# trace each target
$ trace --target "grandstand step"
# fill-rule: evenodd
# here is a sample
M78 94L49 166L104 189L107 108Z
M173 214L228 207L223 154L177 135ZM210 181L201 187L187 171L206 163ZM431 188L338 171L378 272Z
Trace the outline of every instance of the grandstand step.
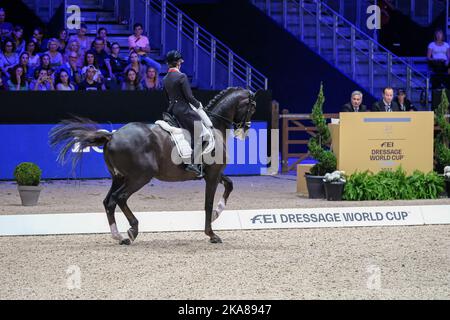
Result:
M100 22L107 22L116 23L118 22L115 16L113 11L89 11L87 12L83 12L82 16L81 18L82 22L86 23L99 21Z
M120 35L129 35L132 33L129 29L129 26L115 23L116 24L108 23L95 23L89 22L91 23L86 23L86 24L88 28L88 32L89 34L93 33L96 34L97 30L102 27L107 29L108 35L113 35L111 34Z

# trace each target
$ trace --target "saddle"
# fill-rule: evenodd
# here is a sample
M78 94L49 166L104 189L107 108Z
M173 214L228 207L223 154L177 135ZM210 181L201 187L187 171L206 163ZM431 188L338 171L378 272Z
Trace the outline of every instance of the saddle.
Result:
M159 120L154 123L160 126L164 130L168 132L177 149L178 154L183 160L190 161L191 157L193 151L190 144L186 138L180 125L177 119L172 115L166 112L163 112L163 120ZM214 135L211 129L209 128L202 122L202 129L201 138L204 140L202 154L207 154L213 151L215 146L215 140Z

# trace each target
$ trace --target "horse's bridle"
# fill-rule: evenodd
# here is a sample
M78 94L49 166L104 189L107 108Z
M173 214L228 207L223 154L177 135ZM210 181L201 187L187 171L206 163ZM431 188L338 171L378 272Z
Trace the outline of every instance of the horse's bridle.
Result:
M249 97L249 101L246 106L247 108L246 113L242 120L243 121L241 121L237 123L226 118L218 114L207 111L207 115L215 117L230 125L228 126L233 125L234 130L249 128L251 125L251 120L250 122L249 118L251 115L252 108L256 105L255 99L255 95L254 94L250 92Z

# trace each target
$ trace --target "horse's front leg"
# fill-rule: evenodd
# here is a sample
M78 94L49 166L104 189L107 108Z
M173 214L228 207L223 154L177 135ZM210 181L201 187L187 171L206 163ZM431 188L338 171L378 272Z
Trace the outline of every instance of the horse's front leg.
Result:
M217 175L209 175L205 178L206 182L205 203L205 215L206 213L205 222L205 234L209 236L211 243L223 243L219 236L216 235L212 229L211 225L212 221L212 215L214 198L220 179L221 175L219 174Z
M220 179L219 182L224 184L225 190L225 191L216 208L213 212L212 215L212 222L214 222L220 215L225 208L228 198L230 194L233 190L233 184L232 180L228 177L222 174Z

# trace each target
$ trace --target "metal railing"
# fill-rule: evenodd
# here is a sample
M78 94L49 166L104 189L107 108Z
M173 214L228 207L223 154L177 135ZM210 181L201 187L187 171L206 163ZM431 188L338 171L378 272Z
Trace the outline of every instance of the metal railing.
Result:
M38 0L34 0L33 4L34 8L33 8L37 15L46 20L47 22L50 21L58 7L60 6L63 1L64 0L44 0L46 1ZM45 17L40 15L41 11L45 8L48 8L47 16ZM31 4L29 1L28 3Z
M227 46L203 28L168 0L149 0L151 8L161 15L161 53L167 52L167 41L166 37L168 24L176 29L176 45L178 50L182 50L182 43L183 37L193 42L193 68L194 72L192 81L196 81L199 75L199 50L201 50L210 56L210 85L211 89L215 89L216 73L216 62L220 64L227 69L228 77L228 86L233 86L236 78L246 84L247 88L253 91L260 89L268 90L268 78L235 53ZM147 20L144 25L149 25ZM148 14L145 19L149 19Z
M392 9L399 11L408 16L416 22L422 25L430 25L441 13L445 8L445 3L435 0L391 0ZM378 4L378 0L323 0L334 10L361 29L365 30L365 22L364 15L366 14L368 6Z
M409 97L414 97L415 102L420 102L424 94L426 108L429 102L429 77L418 71L405 60L395 55L357 27L339 14L322 1L318 0L283 0L279 1L265 0L262 10L271 15L273 11L272 4L280 5L281 18L278 22L294 35L298 35L300 40L307 43L321 55L330 60L336 67L366 88L370 92L374 94L375 77L381 77L385 75L384 86L393 86L405 88ZM305 32L305 18L310 18L309 22L310 32ZM314 36L313 42L308 43L306 37L312 35ZM348 58L349 54L349 63L341 63L339 59ZM257 6L263 2L254 0L253 3ZM291 24L293 16L298 23ZM287 8L295 8L296 12L291 11ZM328 44L328 48L324 49L324 44ZM363 85L360 80L366 80Z

